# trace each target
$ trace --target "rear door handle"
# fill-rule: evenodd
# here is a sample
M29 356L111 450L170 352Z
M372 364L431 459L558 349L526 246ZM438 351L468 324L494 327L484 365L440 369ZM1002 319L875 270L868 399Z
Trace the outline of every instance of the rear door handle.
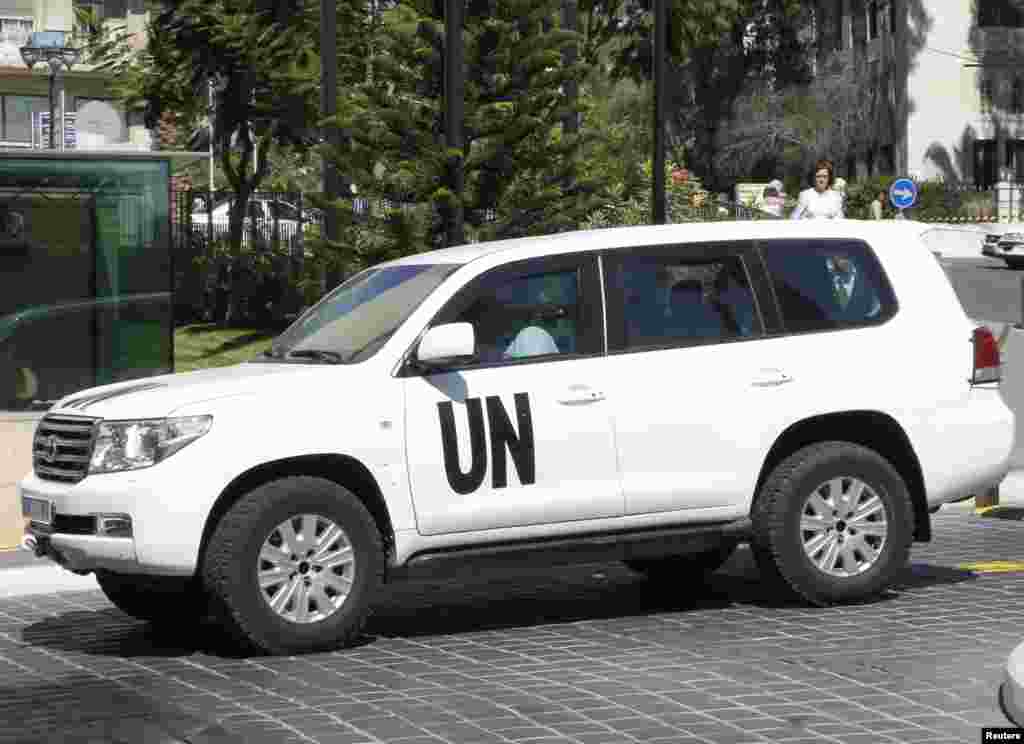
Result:
M777 387L793 381L793 378L781 370L777 369L764 369L752 380L752 385L756 387Z
M559 403L565 405L577 405L597 402L605 399L605 394L588 386L576 384L570 386L566 392L557 399Z

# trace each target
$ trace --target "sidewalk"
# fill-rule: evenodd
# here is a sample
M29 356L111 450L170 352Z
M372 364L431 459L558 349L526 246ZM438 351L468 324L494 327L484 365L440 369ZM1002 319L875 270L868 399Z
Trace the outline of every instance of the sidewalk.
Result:
M16 484L31 468L31 457L32 437L36 424L43 414L37 413L0 413L0 549L16 546L20 541L24 525L21 515L21 507L16 495Z

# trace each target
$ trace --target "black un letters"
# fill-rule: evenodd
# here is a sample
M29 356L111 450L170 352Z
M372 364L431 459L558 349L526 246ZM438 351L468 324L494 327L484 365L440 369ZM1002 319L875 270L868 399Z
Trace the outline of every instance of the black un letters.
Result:
M508 487L506 448L511 455L520 483L527 485L535 483L535 450L529 398L528 393L515 393L514 398L517 420L518 436L499 396L486 396L487 417L491 440L492 485L495 489ZM460 468L458 445L452 402L445 401L438 404L444 462L448 482L456 493L464 495L474 492L482 485L487 467L487 455L481 398L467 398L466 403L469 425L471 452L470 470L464 474Z

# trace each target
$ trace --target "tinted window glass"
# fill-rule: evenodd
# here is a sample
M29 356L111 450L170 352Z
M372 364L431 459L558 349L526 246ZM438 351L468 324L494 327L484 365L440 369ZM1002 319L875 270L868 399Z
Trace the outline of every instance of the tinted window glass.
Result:
M495 284L486 284L480 295L454 321L473 323L479 362L490 363L535 356L576 353L578 346L579 310L578 298L579 272L573 269L562 271L517 277Z
M301 316L272 343L271 353L276 357L286 357L289 353L313 350L323 350L338 354L342 362L358 362L368 358L382 346L429 294L459 267L447 264L427 265L399 265L368 269L343 283Z
M792 332L833 329L881 322L892 316L895 309L895 298L876 258L868 246L856 241L812 240L793 240L789 241L770 241L762 245L764 258L780 307L786 329Z
M752 291L741 259L733 256L707 261L696 261L664 256L626 256L620 260L614 271L613 286L620 294L623 305L624 339L625 348L647 347L748 337L760 333L761 328Z

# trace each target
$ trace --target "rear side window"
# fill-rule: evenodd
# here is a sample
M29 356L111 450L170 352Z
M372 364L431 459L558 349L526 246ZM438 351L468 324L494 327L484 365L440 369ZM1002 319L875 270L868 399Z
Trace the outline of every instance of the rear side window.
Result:
M874 252L864 242L845 240L778 240L761 243L762 254L781 311L784 327L790 332L829 330L878 324L892 317L896 310L896 298Z
M733 254L706 260L682 258L677 255L626 255L615 261L611 279L611 289L621 303L621 328L614 329L618 348L637 349L698 344L750 337L761 334L762 330L753 294L742 260Z

